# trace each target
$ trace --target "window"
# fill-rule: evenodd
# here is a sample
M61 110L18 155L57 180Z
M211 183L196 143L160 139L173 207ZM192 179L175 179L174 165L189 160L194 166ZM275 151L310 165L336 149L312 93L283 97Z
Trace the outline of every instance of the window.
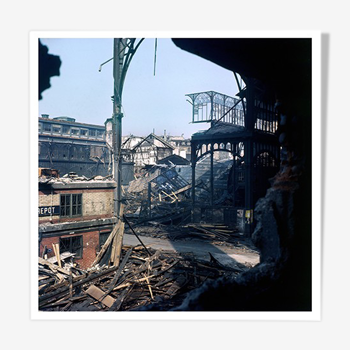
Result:
M57 125L53 125L52 128L52 132L55 133L61 133L61 126Z
M72 127L71 132L71 134L74 135L78 135L79 133L79 129L73 129Z
M100 232L99 237L99 244L100 250L104 244L107 240L111 232Z
M51 124L43 123L43 131L46 132L51 132Z
M89 136L94 137L96 137L96 130L94 129L90 129L89 132Z
M60 245L60 251L61 253L65 252L76 253L75 258L82 258L83 254L83 236L71 236L73 237L61 238L59 243Z
M80 135L86 137L87 135L88 130L84 129L80 129Z
M70 134L70 127L68 126L63 126L62 129L62 133L65 134Z
M82 194L61 194L60 199L60 216L63 217L74 217L81 216L82 214Z
M97 137L99 138L103 138L104 132L99 130L97 132Z

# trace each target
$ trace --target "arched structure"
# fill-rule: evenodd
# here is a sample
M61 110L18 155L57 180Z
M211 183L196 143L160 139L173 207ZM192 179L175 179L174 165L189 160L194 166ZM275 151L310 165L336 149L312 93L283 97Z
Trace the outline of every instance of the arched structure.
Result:
M253 208L257 200L265 194L269 184L268 179L274 176L279 169L280 149L276 134L278 127L278 119L274 111L274 99L266 95L266 91L262 94L258 81L248 78L244 87L238 85L240 92L237 99L212 91L188 94L192 108L192 123L199 123L205 122L210 123L210 128L203 132L199 132L192 135L191 143L192 165L192 217L194 221L201 220L196 213L201 213L220 209L214 200L214 177L213 160L215 152L229 152L233 159L228 181L228 191L232 198L232 206L229 210L227 207L221 209L236 212L238 208L244 210L245 232L250 233L252 229ZM210 171L210 199L208 203L196 202L196 164L202 157L210 155L211 162Z

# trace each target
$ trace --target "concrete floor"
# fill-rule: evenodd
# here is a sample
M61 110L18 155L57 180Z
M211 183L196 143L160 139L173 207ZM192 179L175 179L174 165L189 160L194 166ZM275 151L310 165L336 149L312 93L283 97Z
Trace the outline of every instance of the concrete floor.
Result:
M209 252L223 265L235 267L234 266L238 263L250 266L253 266L259 263L259 254L251 251L228 246L219 246L206 242L194 240L178 241L171 241L167 239L154 238L143 236L139 236L140 239L146 247L150 247L157 250L182 252L183 253L193 253L197 258L208 261L210 260ZM141 244L135 236L136 235L128 234L124 234L123 245L134 246Z

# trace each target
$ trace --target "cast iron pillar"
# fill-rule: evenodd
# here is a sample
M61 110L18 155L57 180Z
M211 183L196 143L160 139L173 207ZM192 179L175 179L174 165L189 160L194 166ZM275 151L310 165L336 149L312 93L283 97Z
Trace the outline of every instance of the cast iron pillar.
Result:
M191 142L191 158L192 176L192 186L191 190L192 200L191 221L194 222L195 214L195 186L196 160L196 148L193 142Z
M113 110L113 151L114 155L113 166L113 173L114 179L117 185L114 191L114 214L118 217L120 212L121 198L121 179L122 163L121 150L122 128L121 100L120 82L121 80L121 71L123 63L121 47L121 39L115 37L114 42L114 54L113 67L114 87Z
M211 211L213 210L214 196L214 174L213 157L214 153L213 146L211 143L210 158L210 201Z
M246 83L247 89L247 111L245 121L245 126L250 135L244 143L244 152L245 174L245 193L244 228L244 233L248 236L252 235L253 225L253 211L254 207L253 196L253 165L253 136L255 120L254 103L254 84L252 78L248 78Z

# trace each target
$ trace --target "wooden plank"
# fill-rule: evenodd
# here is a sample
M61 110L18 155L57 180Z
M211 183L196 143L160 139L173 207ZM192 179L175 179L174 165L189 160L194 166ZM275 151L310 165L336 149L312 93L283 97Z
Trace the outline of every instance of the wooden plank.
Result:
M176 200L176 198L174 199L171 195L167 194L163 189L162 192L162 193L166 195L168 197L174 201L175 200Z
M122 244L122 240L124 231L124 223L122 223L120 219L119 219L119 223L118 221L119 226L117 231L113 238L112 242L112 246L110 260L110 264L116 266L120 265L119 264L120 254ZM119 218L120 218L123 217L124 209L124 204L121 204L120 207ZM122 228L122 232L120 231ZM120 235L122 236L120 239Z
M186 186L175 191L174 194L176 194L176 195L181 193L191 188L192 186L192 184L188 184L190 185L186 185Z
M170 287L167 291L166 294L170 296L174 296L180 288L181 289L187 282L187 278L183 275L179 275L179 276L175 281Z
M56 247L55 243L52 243L53 250L56 258L56 262L58 260L57 257Z
M59 246L59 244L53 243L52 244L52 245L54 252L56 258L58 263L59 267L62 268L60 257Z
M60 257L61 261L62 261L69 258L73 257L77 254L76 253L64 252L62 253L60 253ZM53 263L53 264L57 262L57 260L56 256L54 256L52 257L45 260L47 260L52 263Z
M172 193L174 196L177 201L178 199L177 195L173 192Z
M56 244L56 248L58 263L59 267L62 268L62 265L60 255L60 251L59 244Z
M96 265L101 259L111 243L114 237L118 230L121 223L121 221L119 221L114 227L112 231L96 257L94 261L91 266L92 267Z
M39 281L50 278L50 276L39 276L38 281Z
M146 277L145 281L146 280L148 288L149 288L150 296L151 294L151 299L154 300L153 294L150 283L149 279L150 278L146 276L145 279Z
M139 283L147 280L150 278L155 277L155 275L149 275L151 276L141 278L134 280L129 281L117 286L118 287L113 288L113 291L115 291L129 286L135 283Z
M105 292L99 288L94 285L92 285L86 290L86 294L90 295L93 298L103 303L105 306L110 307L112 306L115 301L115 299L109 295L105 296Z
M129 292L132 288L134 286L130 285L123 291L120 294L117 298L113 305L110 307L108 311L118 311L120 308L125 298Z
M122 247L124 231L124 225L126 225L122 222L115 236L114 236L112 248L111 257L111 261L112 265L117 266L119 266L120 260L121 251Z
M43 295L39 297L39 307L40 307L50 302L52 302L63 295L69 293L69 286L66 286L66 285L61 288L52 292ZM82 279L75 282L73 282L73 288L75 288L91 281L99 279L108 275L116 271L117 269L116 267L112 267L106 270L102 270L101 272L95 273L87 277Z
M73 280L72 271L70 271L69 280L69 287L70 297L73 297Z
M154 298L152 290L150 283L150 281L149 274L151 273L151 269L150 262L149 259L146 264L147 264L147 273L145 275L147 284L150 294L152 300L154 300Z
M119 278L130 256L132 252L133 248L129 249L125 256L116 273L113 279L109 285L107 290L106 295L110 293L118 281Z
M58 271L59 272L69 276L70 272L58 266L53 264L46 260L41 258L42 257L38 257L38 260L39 264L48 266L48 267L52 269L56 272Z

